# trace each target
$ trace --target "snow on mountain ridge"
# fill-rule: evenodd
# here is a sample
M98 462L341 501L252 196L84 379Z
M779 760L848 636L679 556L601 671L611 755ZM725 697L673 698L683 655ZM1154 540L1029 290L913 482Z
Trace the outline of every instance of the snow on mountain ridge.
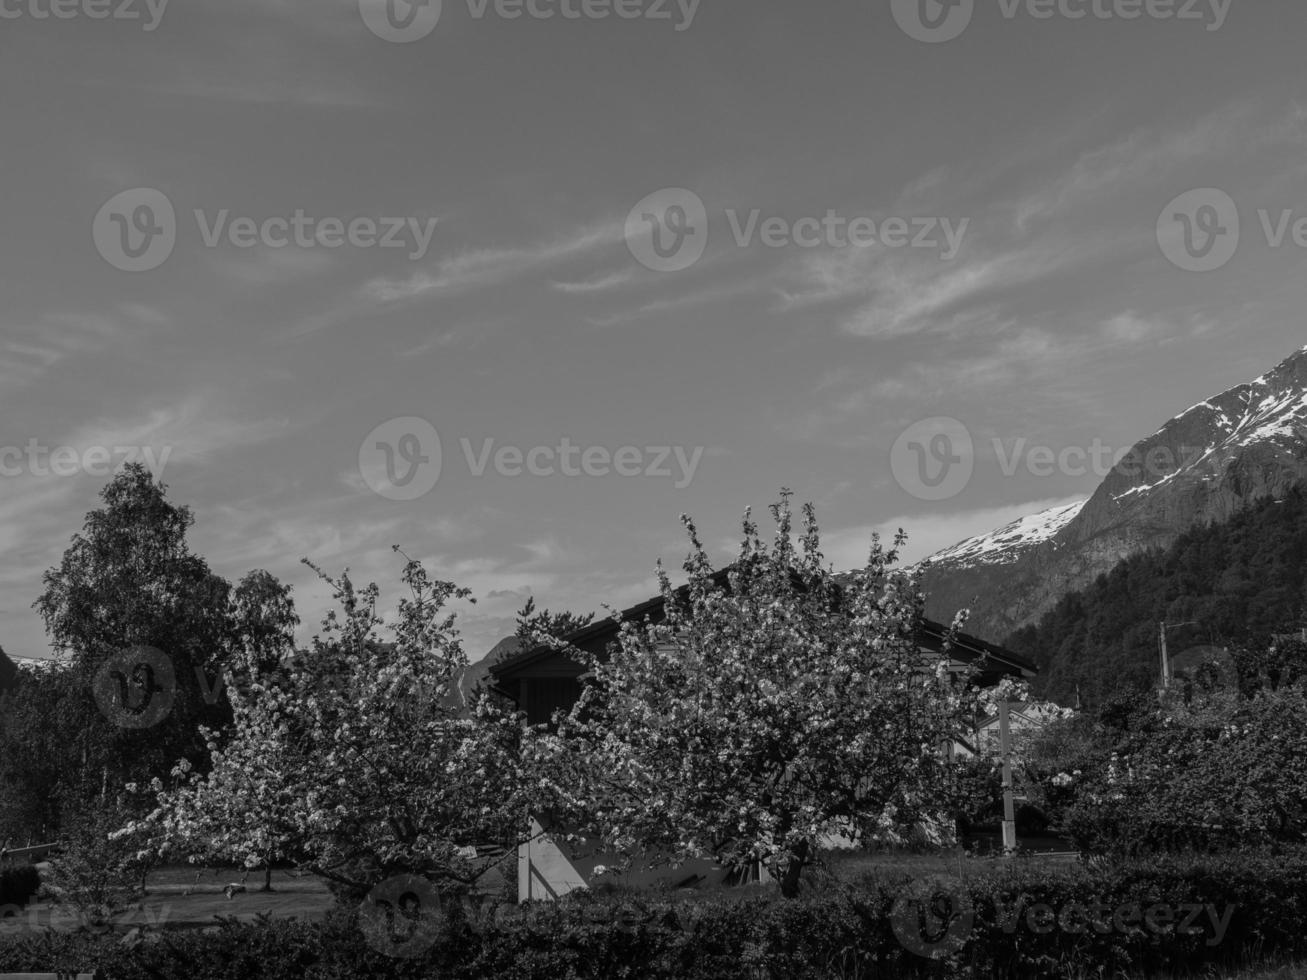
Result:
M992 532L965 540L930 557L927 561L932 565L945 564L964 567L978 564L1001 565L1016 562L1025 550L1052 538L1078 514L1087 501L1081 500L1021 518Z

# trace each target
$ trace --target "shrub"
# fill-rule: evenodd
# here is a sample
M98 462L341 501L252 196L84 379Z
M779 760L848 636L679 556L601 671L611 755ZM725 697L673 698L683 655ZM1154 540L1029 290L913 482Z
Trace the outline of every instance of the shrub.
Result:
M1257 844L1302 842L1307 835L1307 763L1300 749L1307 737L1307 694L1291 687L1245 700L1222 692L1190 705L1172 698L1147 723L1118 742L1107 764L1076 785L1075 800L1065 809L1064 828L1081 849L1099 852L1159 850L1213 850Z
M72 907L84 922L93 925L104 925L117 913L124 911L144 886L151 863L148 853L143 856L132 839L114 833L124 820L121 811L107 807L79 814L66 834L59 852L51 861L48 884L51 893L58 902Z
M790 902L764 890L714 896L575 895L553 904L501 907L492 915L474 916L450 908L430 949L418 959L389 959L362 941L353 915L335 912L322 924L286 920L243 924L229 920L206 932L163 932L131 947L115 936L30 934L0 945L0 971L101 969L109 980L183 977L192 980L338 980L373 977L407 980L427 977L580 980L584 978L698 980L778 978L802 980L844 976L882 977L1031 978L1149 973L1173 976L1241 963L1253 957L1289 957L1307 952L1307 852L1245 853L1210 859L1163 859L1053 868L1018 862L984 870L965 881L975 918L962 947L940 963L909 953L894 930L906 920L891 913L910 878L905 874L824 883ZM1040 902L1066 915L1067 907L1099 902L1109 905L1204 905L1230 914L1219 944L1208 919L1202 932L1131 927L1106 932L1032 929L1028 915Z

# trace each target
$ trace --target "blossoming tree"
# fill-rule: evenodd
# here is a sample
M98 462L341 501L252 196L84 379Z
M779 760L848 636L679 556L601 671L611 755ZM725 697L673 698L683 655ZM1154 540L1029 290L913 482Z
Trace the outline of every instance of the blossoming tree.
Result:
M202 776L179 766L176 786L159 794L157 809L149 818L159 849L264 867L286 859L357 893L395 873L419 874L435 880L472 884L491 867L488 859L477 858L477 848L513 849L528 830L529 801L540 801L540 788L533 785L533 740L521 717L491 696L472 695L465 704L457 689L467 662L447 603L469 595L451 583L432 581L420 563L408 561L403 577L410 594L401 600L390 640L383 642L376 585L357 591L346 574L335 580L314 568L333 588L340 611L330 611L307 653L285 655L278 670L251 670L246 683L228 686L236 720L229 739L208 731L213 769Z
M740 868L759 861L779 878L786 896L797 894L802 871L833 836L865 843L903 841L923 831L939 840L952 833L947 811L949 765L941 748L962 731L971 706L965 678L950 675L948 657L924 654L916 639L924 598L913 576L892 568L898 556L874 538L865 568L838 583L821 554L817 521L811 504L802 509L803 530L796 547L787 490L771 508L777 531L769 547L746 511L739 559L723 575L714 571L692 521L682 518L690 539L687 589L677 591L659 566L667 618L660 623L623 622L618 643L604 656L569 649L590 665L592 682L560 729L560 742L576 762L572 813L606 844L627 853L661 854L674 861L707 856Z

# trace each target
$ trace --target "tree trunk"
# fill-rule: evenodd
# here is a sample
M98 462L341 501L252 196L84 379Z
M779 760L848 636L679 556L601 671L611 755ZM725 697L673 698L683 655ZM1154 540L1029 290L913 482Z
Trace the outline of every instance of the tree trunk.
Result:
M272 879L273 867L270 860L265 867L265 879L262 891L265 892L272 892Z
M807 862L809 847L807 841L803 841L793 850L781 880L781 892L783 897L787 899L797 898L800 890L800 879L802 871Z

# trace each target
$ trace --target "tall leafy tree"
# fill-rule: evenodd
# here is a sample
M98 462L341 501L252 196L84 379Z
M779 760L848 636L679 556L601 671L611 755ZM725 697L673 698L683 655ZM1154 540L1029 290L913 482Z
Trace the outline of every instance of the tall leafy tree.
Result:
M165 775L180 757L203 768L207 750L200 726L221 727L232 717L218 681L249 646L266 652L257 656L277 657L286 649L296 621L288 590L266 573L253 573L235 590L189 547L187 536L195 521L190 509L168 501L166 487L139 464L126 466L101 492L102 506L87 515L82 531L73 537L58 566L44 573L44 591L34 605L43 618L53 645L67 658L75 679L77 727L62 734L80 745L79 771L61 776L66 793L74 787L103 799L120 791L125 782ZM156 649L167 660L167 671L136 672L122 679L124 697L157 698L170 707L158 722L144 729L123 726L91 689L122 653L141 647Z
M247 574L232 592L231 612L235 649L247 661L246 667L261 672L274 671L295 651L295 631L301 622L295 610L291 587L282 583L268 571L256 570Z

